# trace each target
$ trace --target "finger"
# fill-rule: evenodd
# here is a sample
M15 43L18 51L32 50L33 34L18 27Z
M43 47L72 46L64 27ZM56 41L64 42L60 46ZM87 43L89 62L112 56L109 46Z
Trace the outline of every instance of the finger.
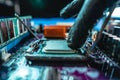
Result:
M60 16L64 18L68 18L77 14L81 8L84 1L85 0L73 0L73 1L63 8L60 12Z
M85 0L85 1L80 11L79 12L78 17L77 15L76 21L73 25L70 31L69 30L68 41L67 39L68 43L68 46L73 49L77 49L81 47L84 43L86 39L88 34L88 30L92 28L97 19L101 17L103 13L104 10L108 7L107 5L108 3L107 2L109 1L105 0Z

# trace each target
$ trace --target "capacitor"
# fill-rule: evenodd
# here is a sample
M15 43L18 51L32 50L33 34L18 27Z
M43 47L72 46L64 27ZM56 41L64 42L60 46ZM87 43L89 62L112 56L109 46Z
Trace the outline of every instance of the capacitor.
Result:
M102 43L103 43L102 50L106 50L105 51L107 50L107 46L105 45L107 45L107 41L108 35L104 34L103 40Z
M18 24L20 31L21 34L23 32L22 23L19 21L18 20Z
M1 27L0 30L0 45L2 42L2 38Z
M3 39L3 42L7 41L9 39L8 36L8 32L7 27L4 20L1 20L0 23L1 30Z
M26 26L26 19L23 18L23 22ZM24 32L28 30L24 27L24 26L23 24L23 30Z
M107 46L106 44L107 50L107 52L110 57L111 52L113 51L113 47L114 47L112 42L114 42L112 35L108 35L107 42Z
M12 19L9 19L7 22L10 32L10 38L13 38L14 36L14 35L13 23Z
M120 46L120 38L116 37L115 39L114 37L114 45L112 46L114 46L112 54L114 60L117 61L117 58L120 48L119 44Z
M118 26L114 26L114 30L113 34L119 37L120 37L120 27Z
M19 34L19 33L18 20L15 18L12 19L13 24L14 34L15 36L13 37L17 37Z
M106 35L102 33L101 36L100 40L99 41L98 46L101 50L103 48L105 39L106 37Z
M120 48L120 39L119 37L116 41L116 47L114 53L114 57L117 62L119 62L120 58L119 55L120 57L120 50L119 52Z

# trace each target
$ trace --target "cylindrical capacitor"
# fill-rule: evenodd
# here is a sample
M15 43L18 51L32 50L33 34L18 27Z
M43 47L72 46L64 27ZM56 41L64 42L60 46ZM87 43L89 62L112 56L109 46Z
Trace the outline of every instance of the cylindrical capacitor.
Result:
M21 34L23 31L22 27L22 23L19 21L18 20L18 24L20 31Z
M116 46L114 54L114 58L115 58L118 63L120 59L120 50L119 52L120 48L120 39L119 37L116 41Z
M1 31L2 32L3 42L7 41L8 39L8 32L7 27L5 21L6 20L2 20L0 23Z
M2 40L2 32L0 27L0 45L3 41Z
M120 38L116 37L117 38L114 38L115 43L114 41L114 46L113 50L112 55L115 61L117 61L118 54L120 49Z
M14 34L13 23L12 19L10 19L7 21L10 32L10 38L13 38L14 36Z
M114 26L113 36L114 35L115 35L119 37L120 37L120 27L118 26Z

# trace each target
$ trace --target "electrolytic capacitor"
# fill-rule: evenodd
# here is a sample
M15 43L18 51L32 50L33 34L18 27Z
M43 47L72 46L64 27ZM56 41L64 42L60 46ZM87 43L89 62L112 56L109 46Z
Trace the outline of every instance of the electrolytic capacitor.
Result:
M1 27L0 30L0 45L2 42L2 38Z
M103 42L105 43L105 46L107 41L108 35L105 34L103 38Z
M119 52L120 48L120 38L119 38L116 43L116 48L114 54L115 58L117 62L120 60L120 56L119 58L120 54L120 50Z
M101 37L99 41L98 46L101 50L104 50L106 45L106 42L108 35L107 35L103 33L102 33Z
M13 38L15 36L14 33L13 23L12 19L9 19L7 22L10 32L10 38Z
M98 47L101 49L102 49L104 44L103 43L105 34L102 33L100 39L98 43Z
M116 38L118 37L114 38L114 43L113 47L114 45L112 55L115 61L117 60L117 56L119 52L120 48L119 44L120 46L120 40L119 42L120 38Z
M18 20L18 24L20 31L21 34L23 31L22 23L19 21Z
M8 32L7 27L5 23L5 20L1 20L0 23L1 30L3 39L3 43L4 42L8 40Z
M108 42L107 44L108 35L105 34L103 38L103 43L102 41L103 45L104 46L102 46L104 51L105 51L109 50L107 49L108 45L107 47Z
M109 56L111 56L111 52L113 51L114 41L113 37L115 37L111 34L107 34L108 36L106 40L106 46L105 44L106 50Z
M113 35L115 35L119 37L120 37L120 27L118 26L114 26L114 31Z
M13 19L12 19L14 31L15 38L16 37L19 35L19 28L17 22L18 24L18 20L15 18Z

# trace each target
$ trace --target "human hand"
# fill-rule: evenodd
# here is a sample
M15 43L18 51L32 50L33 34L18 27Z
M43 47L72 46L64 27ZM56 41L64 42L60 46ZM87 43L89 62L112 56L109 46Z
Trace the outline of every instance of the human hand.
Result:
M112 1L106 0L73 0L73 1L66 6L66 7L61 10L60 15L60 16L64 18L68 18L78 13L78 14L74 23L69 32L68 38L67 43L68 41L68 46L73 49L77 49L81 47L84 43L88 35L88 31L93 28L93 27L97 20L98 19L101 17L102 17L103 13L106 9L111 7L116 1L119 1L117 0L110 0Z

